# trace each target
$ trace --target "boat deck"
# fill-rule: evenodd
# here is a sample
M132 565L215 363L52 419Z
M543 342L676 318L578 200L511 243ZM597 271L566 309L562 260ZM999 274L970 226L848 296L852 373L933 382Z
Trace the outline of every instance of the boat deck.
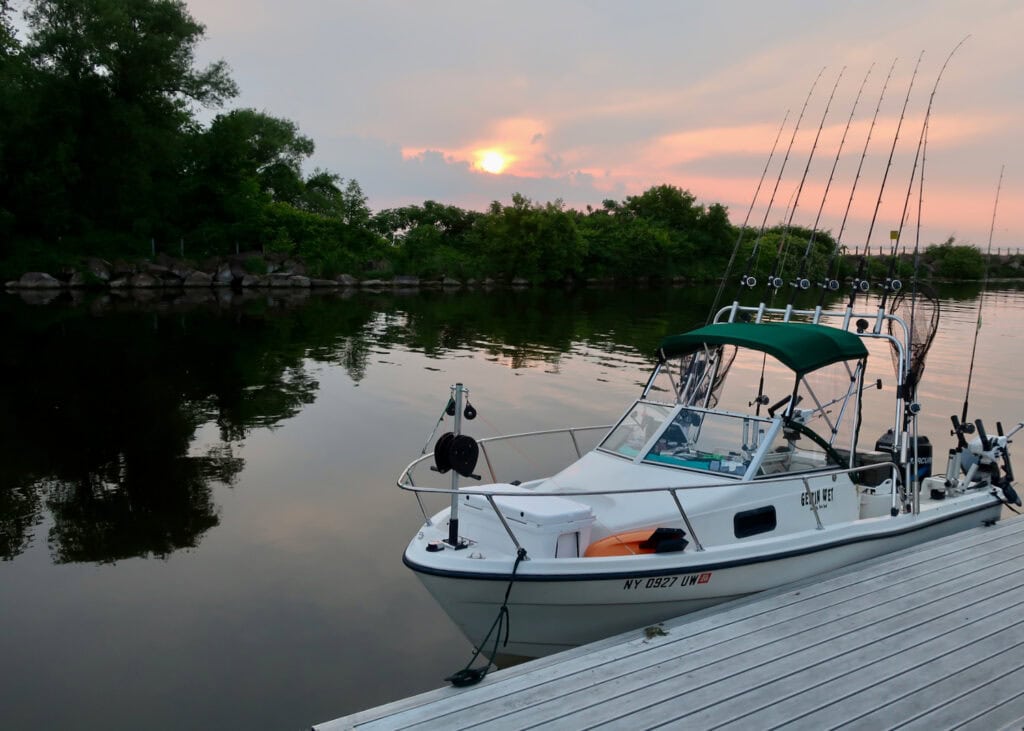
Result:
M1024 686L1018 674L1024 666L1024 634L1016 630L1024 597L1024 520L1012 520L915 547L897 558L877 559L820 577L679 618L490 674L480 685L463 689L443 688L318 725L316 730L438 728L651 728L664 725L683 728L766 728L821 729L838 727L936 729L953 728L979 729L1021 728L1024 717Z

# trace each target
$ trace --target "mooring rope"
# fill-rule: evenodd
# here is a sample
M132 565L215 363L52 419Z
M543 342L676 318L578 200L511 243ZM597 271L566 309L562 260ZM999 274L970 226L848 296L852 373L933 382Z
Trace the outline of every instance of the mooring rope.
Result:
M519 547L502 605L488 632L475 650L466 667L444 679L456 687L464 687L478 683L485 677L494 661L493 657L497 654L498 644L502 634L502 629L504 625L504 641L502 647L508 644L510 625L510 616L508 606L508 602L511 590L514 583L518 566L526 557L526 549ZM472 666L490 638L494 633L494 643L491 654L486 665L476 668Z

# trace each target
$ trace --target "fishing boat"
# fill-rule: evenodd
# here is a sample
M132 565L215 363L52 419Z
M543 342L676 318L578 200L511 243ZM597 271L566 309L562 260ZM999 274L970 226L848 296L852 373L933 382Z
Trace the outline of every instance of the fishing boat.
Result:
M958 440L941 472L933 473L930 441L915 432L919 405L909 400L911 336L907 322L891 312L753 307L724 307L709 325L663 339L655 368L641 394L613 425L476 440L459 432L473 410L462 384L453 385L447 408L459 424L437 440L434 451L409 464L397 483L422 501L428 493L450 496L450 505L426 519L405 550L404 560L469 640L479 647L505 607L511 621L502 655L537 657L808 577L998 520L1005 502L1018 503L1007 449L1014 430L989 435L980 419L973 428L952 417ZM865 392L883 388L867 369L872 340L894 352L896 382L891 390L892 427L865 448L859 434ZM767 388L740 383L741 398L726 398L726 375L742 353L753 354L788 374L774 404ZM502 475L495 466L502 448L524 456L527 443L550 449L561 441L566 451L565 466L546 477L519 480L514 462ZM447 488L425 486L424 472L453 480ZM476 485L478 463L490 479ZM597 445L585 452L582 445L598 435ZM837 394L822 390L829 384L841 384Z
M888 271L876 302L869 301L865 260L903 119L901 114L857 272L846 305L827 304L826 294L841 288L833 271L847 218L845 214L815 306L797 307L796 293L811 288L806 273L818 224L816 219L786 306L774 305L784 283L785 233L781 236L765 294L757 304L741 304L741 293L757 285L752 269L776 193L772 195L734 302L719 309L717 297L704 326L665 338L657 350L654 368L642 391L612 425L564 429L477 440L461 432L464 421L476 415L463 384L454 384L444 411L454 426L402 472L397 485L415 494L425 521L404 551L404 561L478 650L488 655L541 656L846 566L997 521L1005 505L1018 505L1008 447L1022 423L990 433L981 419L967 420L967 396L961 416L951 416L953 441L945 459L933 462L932 443L918 431L921 408L915 393L939 319L938 301L928 296L915 274L912 287L904 288L895 268L901 229L893 232ZM933 88L900 221L904 222L928 126ZM889 79L885 79L861 158L862 165ZM811 157L789 207L790 229ZM434 496L448 503L434 513L424 503ZM543 471L534 452L542 452L554 463ZM793 131L790 150L804 114L802 109ZM863 424L879 427L862 439ZM789 150L774 185L778 191ZM861 173L858 167L846 213Z

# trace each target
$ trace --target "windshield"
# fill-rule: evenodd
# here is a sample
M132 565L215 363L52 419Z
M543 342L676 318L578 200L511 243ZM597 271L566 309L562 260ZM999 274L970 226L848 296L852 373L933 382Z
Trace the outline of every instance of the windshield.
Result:
M714 472L742 476L746 473L771 424L771 420L728 413L714 412L693 408L681 408L669 422L644 457L646 461Z
M644 461L667 465L743 476L772 426L772 420L752 416L643 401L638 401L599 446L633 460L642 453Z
M636 457L650 440L662 427L669 416L676 408L671 405L638 401L599 446L599 447L630 458Z

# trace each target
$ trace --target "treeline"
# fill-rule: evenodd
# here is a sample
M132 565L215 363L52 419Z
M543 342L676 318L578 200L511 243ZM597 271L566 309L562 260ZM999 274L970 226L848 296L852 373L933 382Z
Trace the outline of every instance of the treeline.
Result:
M372 212L358 183L326 170L302 171L315 146L291 121L251 109L230 109L201 122L202 109L221 109L239 92L223 60L199 69L193 53L205 30L180 0L28 0L24 8L25 39L15 34L10 0L0 0L0 274L11 278L29 269L57 270L83 256L137 259L157 251L195 259L247 251L283 253L302 259L313 276L328 277L343 273L377 277L401 274L430 278L524 278L533 282L650 277L711 281L724 272L739 234L721 204L701 205L690 192L667 185L581 211L566 208L561 202L536 203L518 194L482 213L434 202ZM757 257L749 257L756 232L749 232L735 262L763 277L777 264L776 251L784 251L791 276L812 232L774 229L763 236ZM822 277L836 244L827 233L817 232L811 258L799 265L809 277ZM963 271L962 261L947 268Z
M193 55L205 29L178 0L28 0L24 14L25 40L14 34L10 0L0 0L0 259L8 276L32 268L56 268L63 259L87 255L123 258L147 256L155 250L196 258L255 250L294 254L317 276L410 274L425 277L524 278L538 282L595 277L712 277L721 272L736 237L723 205L700 205L690 193L667 185L586 211L567 210L560 202L538 204L518 195L481 213L435 202L372 212L358 183L322 169L305 176L301 167L315 147L293 122L251 109L224 110L205 124L199 121L203 108L221 108L239 93L223 60L200 69Z

